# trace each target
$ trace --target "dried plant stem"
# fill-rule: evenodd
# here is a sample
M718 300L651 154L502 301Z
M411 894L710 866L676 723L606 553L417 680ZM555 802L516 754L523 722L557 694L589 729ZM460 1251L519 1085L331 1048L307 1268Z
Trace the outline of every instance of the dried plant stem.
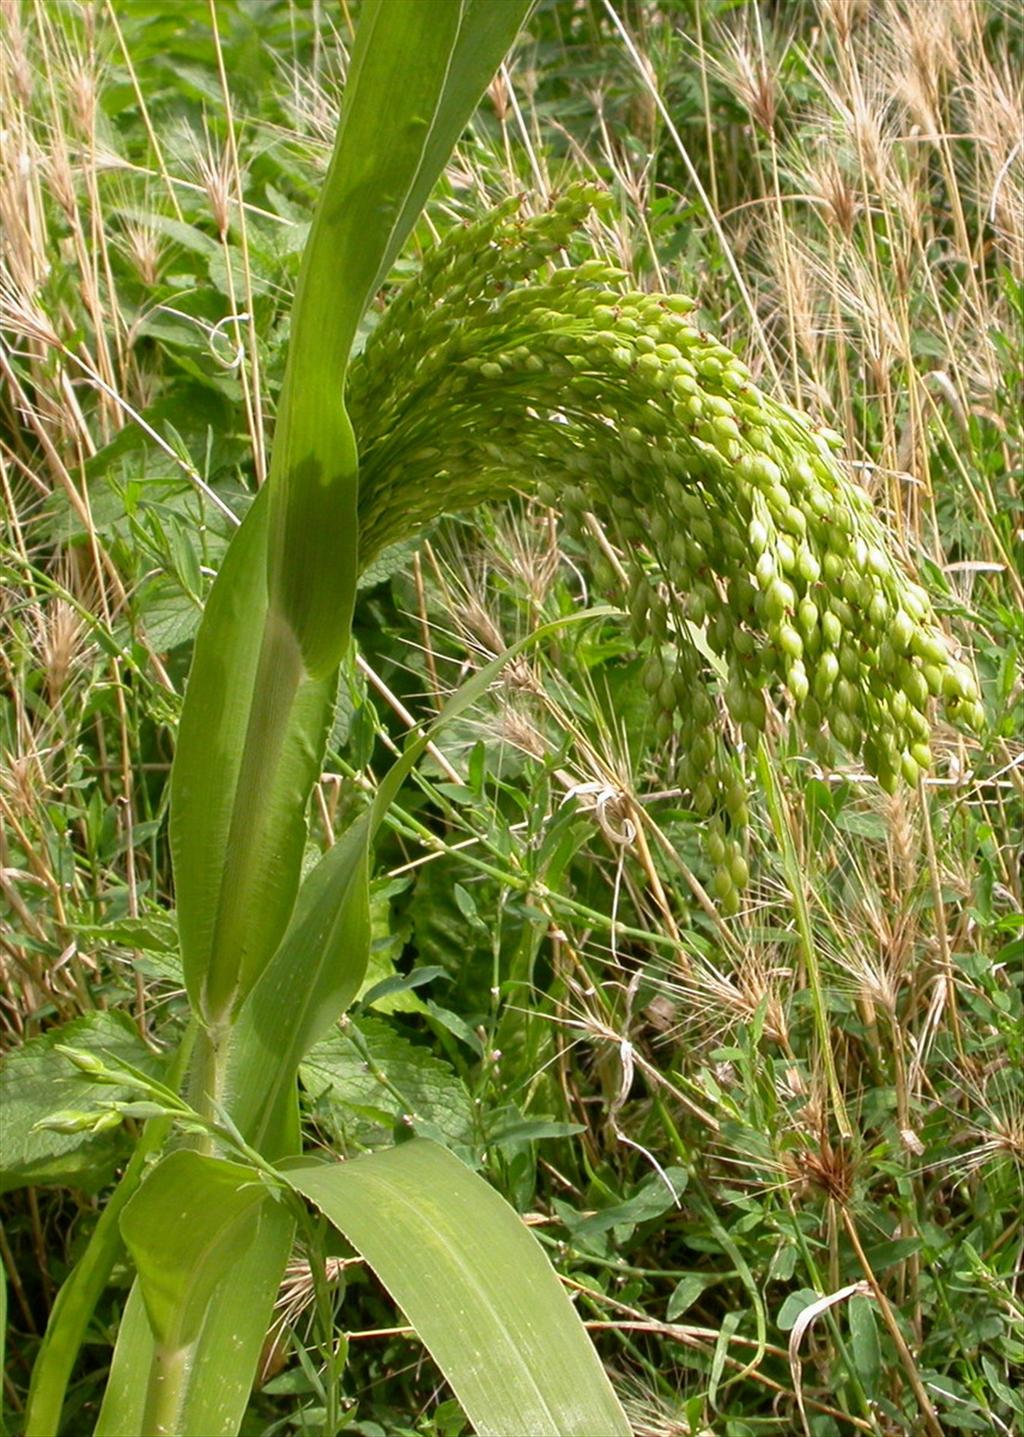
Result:
M891 1335L901 1362L920 1409L927 1430L931 1437L944 1437L944 1433L932 1403L922 1382L914 1360L888 1300L870 1264L862 1246L856 1226L848 1209L842 1205L841 1210L843 1225L886 1325Z

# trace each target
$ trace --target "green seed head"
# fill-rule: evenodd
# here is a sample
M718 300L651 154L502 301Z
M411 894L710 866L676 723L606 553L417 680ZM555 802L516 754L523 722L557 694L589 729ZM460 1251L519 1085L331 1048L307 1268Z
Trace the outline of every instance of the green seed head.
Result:
M560 506L578 534L588 511L606 519L634 579L628 601L631 630L639 647L657 646L642 671L663 735L681 723L680 744L691 748L694 807L708 815L724 800L731 822L746 809L745 789L732 781L727 743L721 735L704 745L721 710L711 697L721 690L747 744L756 741L767 717L761 685L777 697L786 688L796 720L817 735L824 720L840 745L864 756L886 786L925 771L930 697L942 696L950 717L972 725L982 718L973 674L952 658L925 593L891 557L867 495L850 480L834 456L834 439L814 432L800 414L758 393L737 358L685 318L694 306L688 298L622 291L623 274L597 257L551 269L602 195L596 185L571 186L545 214L520 218L515 202L507 202L473 225L458 228L427 256L420 273L400 291L350 368L347 397L360 452L359 525L364 567L387 545L411 537L439 515L544 485L543 500ZM725 686L691 644L682 615L736 668ZM729 869L730 893L742 886Z

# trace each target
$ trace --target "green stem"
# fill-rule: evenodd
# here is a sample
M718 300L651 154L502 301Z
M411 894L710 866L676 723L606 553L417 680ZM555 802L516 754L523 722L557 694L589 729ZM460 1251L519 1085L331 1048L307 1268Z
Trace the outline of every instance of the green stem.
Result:
M143 1433L156 1437L173 1437L179 1430L180 1411L190 1368L189 1358L192 1349L188 1346L172 1348L160 1344L155 1348L148 1381L142 1428Z
M792 899L801 955L805 966L817 1037L836 1125L842 1138L849 1141L853 1133L837 1074L821 975L805 892L804 878L797 855L776 771L763 743L758 756L758 768L766 798L773 829L782 854L783 868Z
M193 1061L189 1074L186 1097L189 1104L198 1115L210 1123L217 1123L222 1105L227 1051L226 1039L231 1029L221 1025L199 1028L195 1044ZM214 1150L213 1136L208 1132L194 1140L199 1151L212 1155Z

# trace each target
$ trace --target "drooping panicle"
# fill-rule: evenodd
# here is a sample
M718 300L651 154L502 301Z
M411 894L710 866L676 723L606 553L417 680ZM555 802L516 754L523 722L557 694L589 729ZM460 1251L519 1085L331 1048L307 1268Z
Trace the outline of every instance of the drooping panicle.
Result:
M950 652L924 590L911 579L864 491L849 478L836 454L837 437L814 429L805 416L760 392L742 361L697 324L691 299L632 291L623 272L597 258L573 266L559 262L572 235L605 198L594 186L579 185L538 216L522 217L514 200L447 236L391 304L351 372L349 399L360 450L361 563L438 517L514 491L534 492L577 524L588 510L598 513L619 537L631 577L628 605L634 635L648 650L643 676L662 739L679 735L680 777L705 825L718 896L728 911L747 878L741 839L747 816L746 791L721 719L727 711L743 743L754 748L773 708L788 713L823 753L830 737L861 759L887 790L931 767L929 700L941 696L950 718L979 726L982 716L972 674Z

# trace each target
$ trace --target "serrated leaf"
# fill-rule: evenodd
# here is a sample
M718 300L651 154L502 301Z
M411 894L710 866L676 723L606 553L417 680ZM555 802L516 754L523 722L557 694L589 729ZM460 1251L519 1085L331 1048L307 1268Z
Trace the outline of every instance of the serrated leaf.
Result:
M0 1126L0 1192L28 1185L61 1184L95 1190L109 1179L121 1144L114 1134L64 1134L49 1130L33 1130L36 1123L63 1109L89 1111L97 1099L107 1100L132 1096L128 1089L88 1081L54 1048L60 1044L126 1061L156 1077L162 1066L140 1038L132 1022L122 1013L106 1011L91 1013L27 1042L0 1061L0 1104L5 1118Z
M378 1145L390 1139L390 1123L408 1116L431 1124L453 1144L471 1146L474 1136L473 1102L468 1092L450 1065L404 1037L383 1020L365 1016L349 1024L348 1031L332 1033L313 1048L299 1071L304 1086L314 1100L327 1101L335 1112L340 1137ZM353 1119L354 1113L381 1113L384 1123L375 1134ZM390 1088L376 1077L373 1067L385 1074Z

